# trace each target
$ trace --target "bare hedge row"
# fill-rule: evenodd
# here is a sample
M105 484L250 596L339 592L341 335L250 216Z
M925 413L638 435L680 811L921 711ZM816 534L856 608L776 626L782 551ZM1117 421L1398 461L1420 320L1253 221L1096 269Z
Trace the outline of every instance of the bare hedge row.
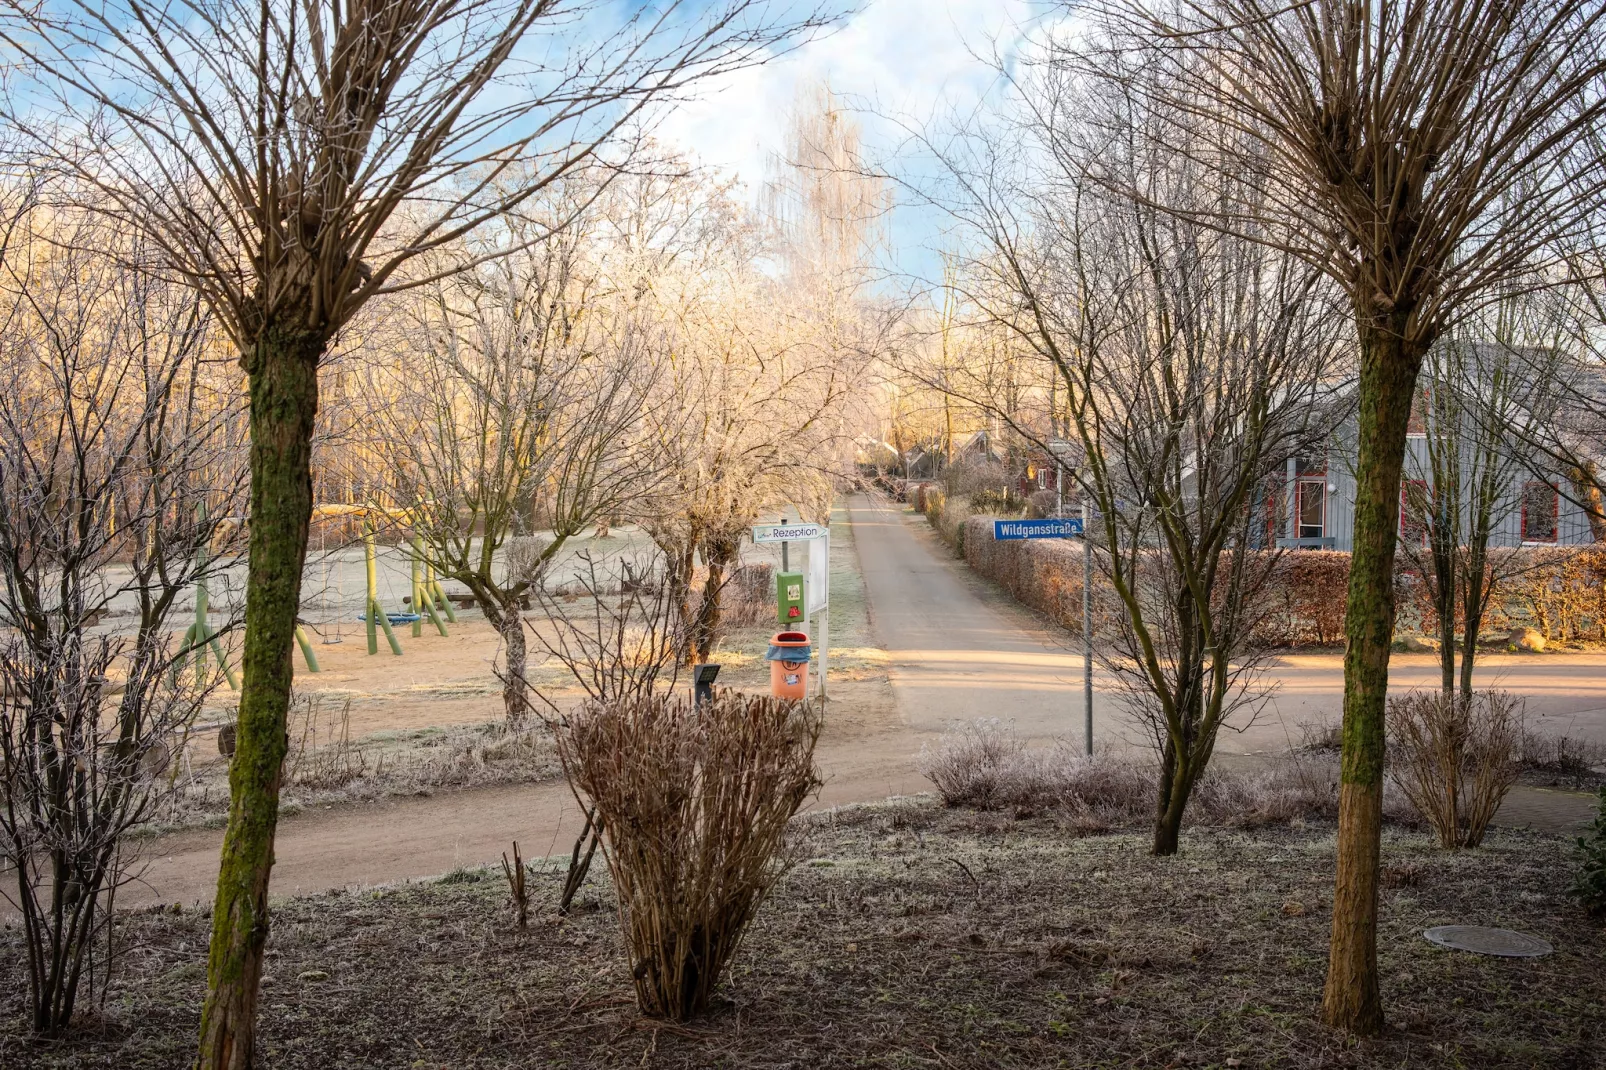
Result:
M1524 549L1518 570L1497 585L1493 612L1485 618L1484 634L1499 634L1518 626L1533 626L1550 640L1606 640L1606 547ZM958 520L946 502L928 500L927 516L974 570L1004 587L1018 601L1041 612L1074 633L1081 634L1083 557L1080 544L1053 540L993 541L992 517L971 516ZM1258 639L1273 648L1341 645L1350 556L1347 552L1304 550L1283 553L1269 590ZM1436 631L1436 616L1422 581L1402 568L1396 579L1402 630ZM1095 613L1109 609L1095 590Z

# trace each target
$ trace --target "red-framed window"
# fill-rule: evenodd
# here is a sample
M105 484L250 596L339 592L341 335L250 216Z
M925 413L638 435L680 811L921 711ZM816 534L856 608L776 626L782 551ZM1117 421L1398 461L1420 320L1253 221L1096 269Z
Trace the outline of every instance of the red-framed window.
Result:
M1521 521L1522 542L1553 543L1558 540L1559 518L1559 493L1556 487L1546 482L1530 481L1523 484Z
M1402 480L1399 525L1400 538L1408 544L1426 545L1428 538L1428 518L1433 504L1428 481L1416 479Z
M1317 479L1300 478L1296 484L1295 511L1298 538L1305 539L1326 537L1326 481L1324 477Z

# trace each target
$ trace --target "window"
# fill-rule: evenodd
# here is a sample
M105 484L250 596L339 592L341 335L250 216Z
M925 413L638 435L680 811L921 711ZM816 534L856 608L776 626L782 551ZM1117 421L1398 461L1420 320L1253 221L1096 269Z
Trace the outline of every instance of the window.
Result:
M1528 482L1523 485L1521 525L1523 542L1553 543L1557 541L1559 506L1559 493L1553 485L1541 482Z
M1324 479L1300 479L1296 486L1296 499L1295 508L1298 528L1297 535L1299 539L1319 539L1325 537L1326 483Z
M1036 472L1036 484L1039 489L1048 489L1048 469L1045 467L1039 467Z
M1427 482L1423 480L1406 480L1402 482L1399 527L1400 539L1407 544L1426 546L1428 539L1428 523L1432 502Z

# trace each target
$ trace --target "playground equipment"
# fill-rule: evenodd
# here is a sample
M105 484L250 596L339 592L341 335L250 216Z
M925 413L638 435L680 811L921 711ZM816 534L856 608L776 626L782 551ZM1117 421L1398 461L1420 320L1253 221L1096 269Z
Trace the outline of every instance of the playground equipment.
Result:
M218 636L212 629L207 619L209 596L205 578L197 578L195 590L195 609L194 620L185 631L180 652L175 664L175 671L182 669L186 652L193 654L197 685L204 684L206 677L206 655L208 648L213 652L230 688L234 690L239 690L238 681L230 665ZM204 574L204 552L198 570Z
M369 655L378 653L378 634L381 629L393 654L400 657L402 650L392 625L411 624L413 637L421 637L423 621L427 616L442 637L448 635L447 622L456 623L456 617L432 566L425 562L423 540L415 535L411 541L411 594L403 601L411 608L398 612L388 612L380 601L376 552L373 527L365 513L363 538L366 581L365 611L359 616L366 626Z
M417 611L421 606L441 635L446 636L448 632L436 605L436 591L440 586L434 582L433 567L424 565L423 543L420 537L415 536L412 540L411 594L410 603L413 608L413 637L421 637L423 618Z

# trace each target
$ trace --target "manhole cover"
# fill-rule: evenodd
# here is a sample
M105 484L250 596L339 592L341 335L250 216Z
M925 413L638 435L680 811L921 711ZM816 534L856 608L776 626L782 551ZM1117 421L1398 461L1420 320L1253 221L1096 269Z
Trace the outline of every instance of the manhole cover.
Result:
M1430 941L1441 946L1481 954L1506 957L1537 957L1549 954L1554 950L1548 942L1534 936L1505 929L1475 926L1450 925L1430 928L1423 935Z

